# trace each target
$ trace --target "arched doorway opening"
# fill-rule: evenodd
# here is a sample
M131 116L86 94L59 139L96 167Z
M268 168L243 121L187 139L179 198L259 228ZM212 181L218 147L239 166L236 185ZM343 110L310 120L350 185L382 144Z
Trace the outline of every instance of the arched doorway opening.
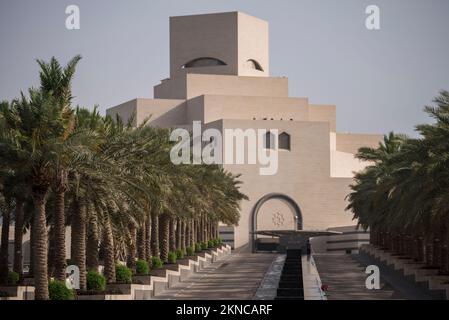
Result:
M266 195L259 199L253 208L251 216L251 247L253 252L260 251L270 251L277 246L275 238L271 240L265 237L261 237L255 234L256 231L267 230L303 230L301 211L297 203L289 196L279 193L272 193Z

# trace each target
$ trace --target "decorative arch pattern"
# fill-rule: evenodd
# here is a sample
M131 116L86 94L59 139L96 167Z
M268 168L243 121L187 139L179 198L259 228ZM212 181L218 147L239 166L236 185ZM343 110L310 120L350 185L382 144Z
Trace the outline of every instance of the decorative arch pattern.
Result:
M250 230L252 237L252 241L251 245L253 253L256 250L255 246L257 235L253 232L257 231L257 215L259 211L263 204L269 200L274 199L278 199L283 201L291 208L295 215L296 223L296 230L302 230L303 226L302 214L300 209L297 203L290 197L284 194L278 193L271 193L266 195L259 199L253 208L251 214L251 230Z

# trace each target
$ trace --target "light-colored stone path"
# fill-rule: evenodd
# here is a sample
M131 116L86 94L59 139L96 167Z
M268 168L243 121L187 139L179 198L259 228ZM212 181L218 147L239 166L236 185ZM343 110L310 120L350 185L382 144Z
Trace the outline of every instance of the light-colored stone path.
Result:
M355 300L388 299L404 299L404 296L395 290L381 279L381 289L377 290L370 290L366 288L365 281L368 276L365 272L365 267L361 265L358 261L349 255L343 254L313 254L322 284L328 286L328 290L326 293L328 300Z
M234 253L211 265L193 276L155 297L155 299L184 299L203 300L212 299L216 300L223 299L252 299L264 278L265 274L271 265L274 259L278 255L267 253L259 253L255 254L249 253Z

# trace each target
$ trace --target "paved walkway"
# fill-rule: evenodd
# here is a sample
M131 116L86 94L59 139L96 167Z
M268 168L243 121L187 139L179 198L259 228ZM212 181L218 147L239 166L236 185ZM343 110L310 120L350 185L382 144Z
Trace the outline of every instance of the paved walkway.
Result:
M223 299L253 299L258 288L277 254L263 253L256 254L248 253L234 253L218 261L196 274L155 297L155 299L199 299L203 300L212 299L216 300Z
M405 297L391 286L381 279L381 289L377 290L368 290L365 285L366 279L369 275L365 273L365 267L355 259L352 255L342 254L314 254L316 265L323 285L328 285L328 290L326 293L328 300L365 300L388 299L404 299Z

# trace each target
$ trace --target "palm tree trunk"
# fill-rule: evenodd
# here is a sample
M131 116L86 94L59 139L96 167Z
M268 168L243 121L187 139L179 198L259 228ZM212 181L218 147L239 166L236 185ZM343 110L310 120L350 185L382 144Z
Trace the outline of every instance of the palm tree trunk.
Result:
M188 246L192 246L193 241L192 240L192 224L191 219L186 219L185 223L184 221L185 227L185 241L186 247Z
M86 259L87 269L90 270L98 271L99 263L99 240L98 219L97 214L92 207L89 213L89 222L87 226L87 242L86 255L87 255Z
M163 262L166 263L168 262L169 245L170 223L170 218L168 214L165 213L161 215L161 230L160 251L160 257Z
M433 244L434 249L433 253L432 262L432 266L439 267L441 267L441 260L440 262L441 254L441 242L439 238L435 238Z
M386 240L385 247L386 250L391 251L392 249L392 245L393 241L392 236L390 232L387 232L385 236L386 236Z
M212 224L212 219L209 218L208 221L208 237L210 241L213 237Z
M190 222L191 224L191 241L190 246L194 248L195 244L197 241L196 234L197 236L196 227L197 224L194 218L192 218Z
M186 221L184 218L180 220L181 224L180 226L181 228L181 243L180 247L183 253L187 252L186 251Z
M30 233L30 247L29 245L30 251L30 256L29 275L33 275L34 273L34 253L35 241L34 222L34 215L33 213L30 219L29 231Z
M43 187L33 191L33 200L36 211L34 216L33 227L34 236L33 251L34 258L33 261L33 270L35 286L35 300L49 300L48 281L48 245L46 221L45 198L48 188Z
M1 247L0 245L0 284L7 284L8 274L8 270L9 258L8 254L9 248L9 236L10 222L11 208L9 199L5 199L5 209L2 216L3 217L2 222Z
M177 233L175 229L176 229L176 219L172 217L170 217L169 224L169 251L173 251L172 252L176 251L176 233Z
M104 261L104 274L108 283L116 283L115 262L115 256L114 243L113 232L111 223L110 218L107 212L104 219L104 235L103 233L104 253L105 258Z
M418 251L417 256L419 262L423 262L424 260L425 255L424 240L422 237L418 237L417 240L417 247Z
M431 242L427 239L426 238L425 251L425 262L427 266L431 266L432 264L433 246Z
M48 233L48 274L49 278L54 276L55 268L54 269L55 263L55 245L54 236L55 238L54 226L53 228L54 223L53 219L49 221L46 222L50 225L50 229Z
M447 226L446 228L445 235L443 239L444 239L444 243L442 249L442 259L443 269L444 274L449 274L449 234Z
M146 258L146 222L144 221L138 229L137 234L137 256L139 260L145 260Z
M216 239L216 225L215 221L211 221L211 237L212 239Z
M14 261L13 270L19 274L20 278L22 278L23 270L23 256L22 252L23 248L23 237L24 215L24 203L21 199L16 199L15 223L14 244Z
M201 228L202 238L202 242L207 242L208 238L207 240L207 227L206 218L204 214L201 220L201 226L202 230Z
M146 224L145 226L146 228L145 237L146 255L145 259L147 262L151 262L152 250L151 246L152 232L151 214L148 211Z
M65 272L66 268L66 258L65 235L65 190L57 190L55 194L55 210L53 230L54 234L54 260L53 264L55 273L55 278L59 280L65 280L66 276Z
M152 255L156 257L160 257L160 251L159 246L160 248L159 239L159 218L158 213L152 210L151 213L151 251Z
M195 238L197 243L200 243L202 241L201 228L201 220L199 216L195 221Z
M78 266L80 274L80 289L85 291L87 287L86 278L86 204L85 200L81 198L82 199L77 200L76 208L72 223L72 231L71 235L73 240L73 248L72 257L76 266Z
M446 243L444 243L441 247L441 257L440 255L441 266L442 274L447 274L449 270L448 269L448 247Z
M127 265L135 274L136 266L136 243L137 231L136 227L134 223L130 223L129 226L129 243L128 247L129 253L128 251Z
M219 227L219 221L216 221L215 231L215 235L216 239L219 239L220 238Z
M181 249L182 245L181 246L182 230L182 225L181 218L179 217L175 219L176 223L176 247L177 249Z

